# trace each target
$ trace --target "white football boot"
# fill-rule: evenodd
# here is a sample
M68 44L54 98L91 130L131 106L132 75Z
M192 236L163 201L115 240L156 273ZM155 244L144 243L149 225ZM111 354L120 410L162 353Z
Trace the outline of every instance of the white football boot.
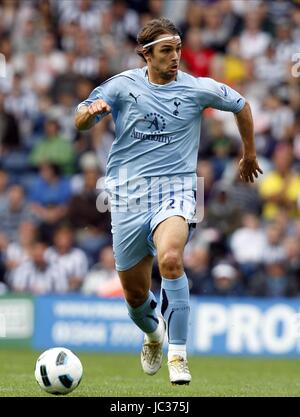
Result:
M188 364L187 360L182 357L178 355L174 355L168 362L169 375L170 381L173 385L188 385L190 382L192 378L190 372L188 368Z
M150 342L146 334L144 338L144 342L141 353L141 362L142 368L145 373L149 375L153 375L157 373L161 366L162 362L163 354L163 350L162 350L165 337L166 327L163 317L158 315L159 325L158 323L160 334L159 341L155 342Z

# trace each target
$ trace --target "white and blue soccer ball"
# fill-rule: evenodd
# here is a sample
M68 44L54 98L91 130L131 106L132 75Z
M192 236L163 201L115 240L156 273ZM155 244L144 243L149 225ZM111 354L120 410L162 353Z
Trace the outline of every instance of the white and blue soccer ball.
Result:
M42 389L47 392L56 395L66 395L75 389L80 383L83 373L83 368L80 359L70 350L63 347L56 347L47 350L42 353L37 360L35 368L35 376L36 380Z

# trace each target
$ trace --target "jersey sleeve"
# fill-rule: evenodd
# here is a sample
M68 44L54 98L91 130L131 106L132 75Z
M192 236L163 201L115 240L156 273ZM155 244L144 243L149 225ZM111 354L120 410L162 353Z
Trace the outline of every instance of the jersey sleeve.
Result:
M118 77L113 77L94 89L86 100L83 101L77 106L76 111L79 111L80 107L84 106L88 106L94 102L99 99L103 99L112 109L114 111L117 106L118 98L118 93L119 89L117 81ZM106 112L95 116L96 122L101 120L111 112Z
M219 110L231 112L236 113L240 111L244 106L246 101L244 97L237 92L237 91L225 84L220 83L210 78L198 78L200 90L199 89L201 106L214 108Z

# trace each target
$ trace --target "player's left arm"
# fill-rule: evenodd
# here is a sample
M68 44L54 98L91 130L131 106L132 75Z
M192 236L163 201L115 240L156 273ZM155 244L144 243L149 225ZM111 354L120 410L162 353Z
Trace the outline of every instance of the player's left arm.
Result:
M246 182L254 182L254 177L258 178L258 173L264 173L259 166L256 155L256 149L254 137L254 129L251 108L248 102L246 102L243 108L238 112L234 114L235 118L241 137L243 144L243 155L239 163L240 178Z
M254 131L253 120L250 105L237 91L227 85L218 82L210 78L198 78L200 104L204 107L211 107L219 110L231 112L235 115L236 120L243 144L243 155L239 164L240 176L243 181L248 182L254 182L254 178L258 177L258 173L263 173L258 164L256 157L256 150L254 138Z

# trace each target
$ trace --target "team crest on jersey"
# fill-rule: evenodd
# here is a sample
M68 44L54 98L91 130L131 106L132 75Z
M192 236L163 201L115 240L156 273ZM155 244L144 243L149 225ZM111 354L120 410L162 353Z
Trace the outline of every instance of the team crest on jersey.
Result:
M179 115L181 102L179 99L180 98L175 97L173 100L173 104L175 107L174 111L173 112L174 115L177 116Z

